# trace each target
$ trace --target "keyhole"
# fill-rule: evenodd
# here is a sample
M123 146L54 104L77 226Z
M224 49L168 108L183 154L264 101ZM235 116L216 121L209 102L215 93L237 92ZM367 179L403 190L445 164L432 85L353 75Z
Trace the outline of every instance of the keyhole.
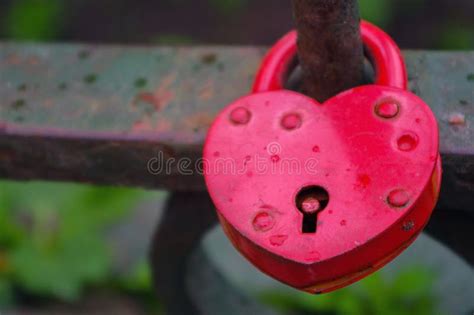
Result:
M325 209L329 202L329 195L326 189L322 187L318 186L307 186L300 190L300 191L296 197L296 205L299 211L303 213L302 232L306 234L312 233L316 233L317 227L317 219L318 213Z

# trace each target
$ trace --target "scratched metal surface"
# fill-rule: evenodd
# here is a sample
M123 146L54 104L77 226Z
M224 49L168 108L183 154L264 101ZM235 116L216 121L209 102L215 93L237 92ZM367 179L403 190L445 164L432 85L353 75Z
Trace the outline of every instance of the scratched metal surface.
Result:
M155 131L161 136L170 132L184 135L205 132L217 111L235 98L248 92L256 67L265 50L257 48L204 47L200 48L104 47L76 45L54 45L0 44L0 117L3 123L15 123L25 126L52 127L86 131L110 131L124 133ZM458 112L471 116L474 111L474 53L413 52L405 52L412 89L429 103L439 118L443 139L441 148L452 151L467 148L464 136L472 136L472 128L452 127L448 122L450 114Z
M260 48L239 48L209 47L195 48L101 47L82 45L52 45L0 44L0 162L0 175L22 179L40 178L153 187L174 187L180 189L203 189L201 176L191 176L181 179L175 168L167 177L148 174L147 161L156 156L158 152L165 152L165 158L199 158L201 145L208 127L216 113L229 102L249 89L253 74L263 53Z
M197 48L103 47L75 45L57 45L45 46L37 45L1 44L0 49L0 105L0 116L4 122L14 122L26 126L45 126L76 130L128 132L154 131L162 135L171 132L184 135L204 132L218 109L247 90L262 53L262 49L210 47Z

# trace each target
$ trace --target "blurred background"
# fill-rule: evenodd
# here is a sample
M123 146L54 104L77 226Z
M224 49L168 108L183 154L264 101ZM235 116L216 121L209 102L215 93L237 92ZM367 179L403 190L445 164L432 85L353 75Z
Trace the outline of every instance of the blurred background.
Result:
M21 314L103 314L106 308L110 314L161 314L160 302L153 295L149 269L146 262L146 252L153 228L161 213L166 193L130 189L47 183L17 183L0 181L0 311L11 309ZM1 0L0 5L0 41L77 42L152 45L242 44L249 45L268 45L292 27L290 0L166 0L159 1L127 0ZM288 289L256 271L234 251L218 227L205 240L206 250L224 275L243 291L283 313L316 314L474 314L474 276L471 268L440 244L424 236L394 263L380 272L355 285L331 294L316 297ZM474 0L360 0L362 17L384 28L405 49L446 49L455 50L474 49Z
M24 40L92 42L102 43L175 44L235 44L268 45L292 27L292 19L290 1L286 0L162 0L158 1L132 0L1 0L0 4L0 35L3 39ZM443 49L472 49L474 45L474 2L470 0L359 0L362 17L382 27L404 48Z

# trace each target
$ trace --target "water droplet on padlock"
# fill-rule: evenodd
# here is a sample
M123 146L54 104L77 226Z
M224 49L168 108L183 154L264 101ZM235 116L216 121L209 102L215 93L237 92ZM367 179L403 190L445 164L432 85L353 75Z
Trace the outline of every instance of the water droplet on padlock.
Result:
M250 120L251 118L251 114L249 110L243 107L239 107L235 109L230 113L230 118L231 122L237 125L243 125L247 124Z
M292 130L300 128L302 124L302 119L300 115L296 113L289 113L291 114L287 114L282 118L281 123L282 127L287 130Z
M409 152L407 151L412 151L417 147L418 143L418 138L416 134L412 133L406 133L404 134L398 138L397 142L398 148L402 151Z
M275 223L275 221L272 215L267 212L263 211L261 211L254 217L253 222L253 226L256 231L261 232L266 232L272 229Z
M271 245L276 246L282 246L288 238L288 235L274 235L270 237L270 241Z
M410 199L408 192L402 189L397 189L390 192L387 198L388 203L393 207L400 208L404 207L409 203Z
M398 114L400 109L399 104L394 101L385 101L378 104L376 105L375 110L376 113L380 118L389 119L396 117Z

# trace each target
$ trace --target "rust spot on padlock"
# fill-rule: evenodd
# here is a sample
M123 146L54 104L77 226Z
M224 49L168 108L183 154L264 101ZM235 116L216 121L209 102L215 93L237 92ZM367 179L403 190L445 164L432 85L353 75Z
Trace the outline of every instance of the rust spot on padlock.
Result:
M466 118L464 114L462 113L451 113L448 119L450 125L455 126L464 126L466 123Z
M414 221L411 220L409 221L404 222L403 227L402 227L404 231L408 232L412 230L415 226L415 225Z

